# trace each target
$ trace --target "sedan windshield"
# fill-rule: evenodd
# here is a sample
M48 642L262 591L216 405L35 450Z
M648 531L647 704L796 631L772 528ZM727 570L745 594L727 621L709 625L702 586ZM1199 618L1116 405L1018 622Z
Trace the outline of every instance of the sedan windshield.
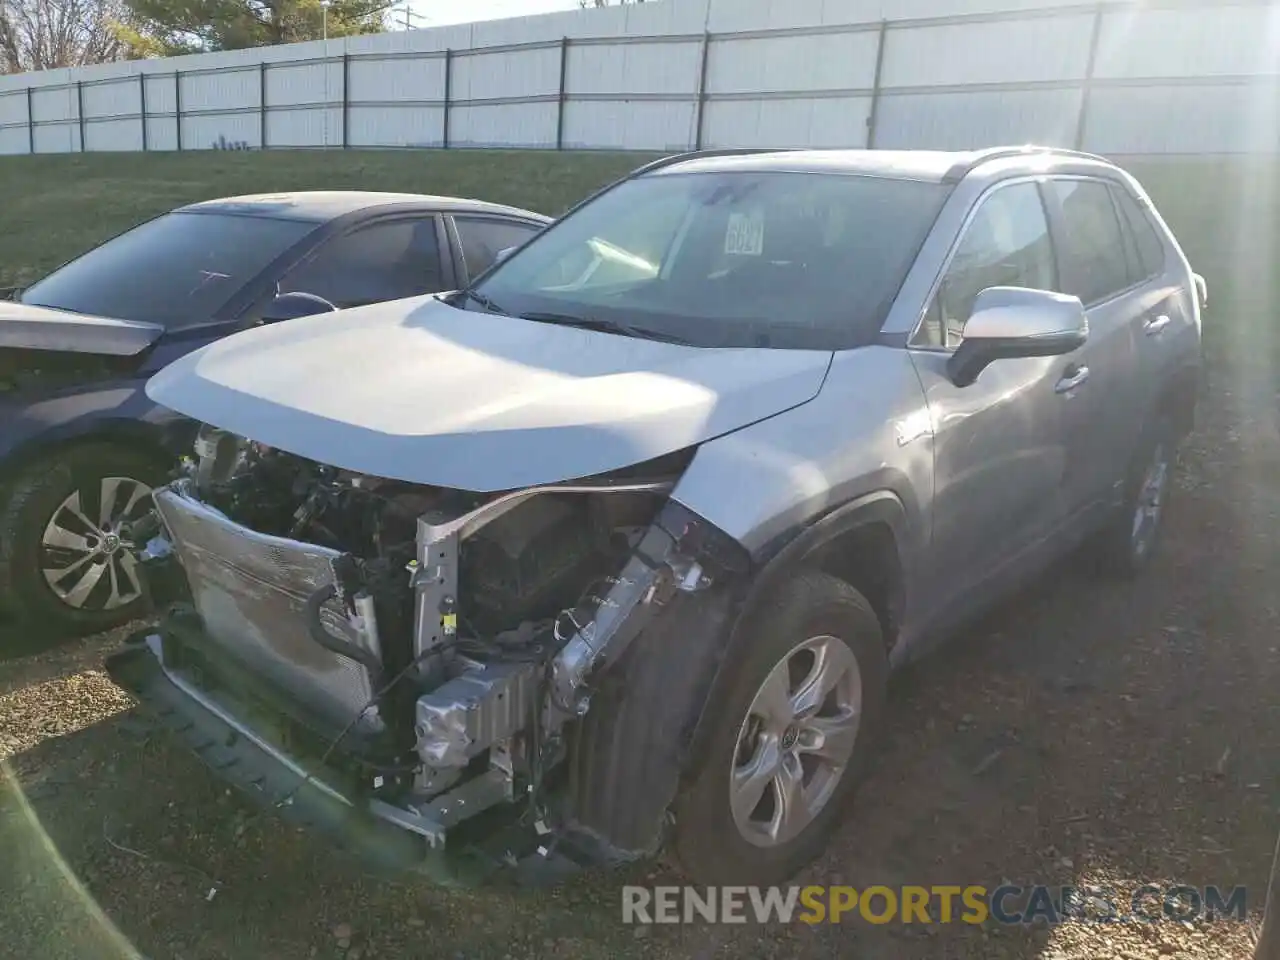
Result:
M874 338L947 193L945 185L900 179L826 173L726 172L650 174L622 183L548 229L482 279L466 302L473 309L487 309L535 319L706 346L846 349Z
M78 313L161 324L169 329L209 322L230 299L277 257L317 227L317 223L230 214L174 212L145 223L76 258L26 290L21 297L22 303Z

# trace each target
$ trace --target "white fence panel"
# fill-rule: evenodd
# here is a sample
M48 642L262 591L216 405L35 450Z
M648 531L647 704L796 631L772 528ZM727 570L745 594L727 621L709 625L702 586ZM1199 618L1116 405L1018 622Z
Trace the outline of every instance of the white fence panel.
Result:
M414 102L442 100L444 93L445 61L443 57L406 57L402 59L352 60L348 66L349 98L352 103L383 103L395 101Z
M709 146L956 147L1035 141L1123 154L1277 152L1276 84L1280 82L1280 0L940 0L666 0L658 2L300 44L0 77L0 153L228 148L473 146L669 150Z
M108 82L99 82L85 85L82 90L84 111L87 118L119 118L136 116L140 114L139 82L132 77Z
M578 147L599 149L636 150L655 149L677 151L685 150L695 134L696 108L693 102L635 101L625 102L609 101L576 101L566 106L564 145L571 148Z
M441 107L401 106L366 106L354 105L349 108L349 147L439 147L442 143L444 111Z
M709 105L705 121L705 142L708 147L782 147L793 146L819 148L861 147L866 145L871 101L869 95L802 99L746 100L714 101Z
M1081 93L1071 90L1015 91L935 93L885 96L880 104L876 145L883 148L970 149L997 144L1030 142L1069 147L1074 143Z
M756 93L770 91L870 90L874 84L879 31L866 30L846 33L721 40L712 43L708 68L708 89L717 93Z
M602 95L607 94L664 94L691 97L698 83L700 72L701 41L697 38L681 42L590 44L571 44L568 49L566 83L570 94Z

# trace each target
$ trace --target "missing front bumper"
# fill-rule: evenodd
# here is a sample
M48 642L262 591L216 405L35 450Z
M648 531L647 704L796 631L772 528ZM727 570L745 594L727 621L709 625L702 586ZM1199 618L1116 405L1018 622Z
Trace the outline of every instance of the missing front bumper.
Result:
M480 882L493 871L493 861L468 846L457 850L447 842L451 826L447 817L433 819L419 810L403 809L353 790L338 771L290 754L238 719L242 706L221 695L216 697L164 662L165 637L159 632L145 631L135 635L106 662L107 672L118 685L132 693L155 719L187 745L220 778L287 821L322 835L377 873L419 873L448 886L469 886ZM475 807L492 800L481 783L469 787L469 795Z

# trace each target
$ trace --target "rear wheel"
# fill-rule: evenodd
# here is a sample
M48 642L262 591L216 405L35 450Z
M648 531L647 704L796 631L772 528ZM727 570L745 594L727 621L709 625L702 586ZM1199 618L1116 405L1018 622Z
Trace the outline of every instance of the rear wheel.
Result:
M1163 527L1176 459L1177 436L1170 421L1162 418L1154 423L1147 433L1131 467L1125 490L1125 498L1108 525L1101 533L1095 545L1095 554L1102 572L1123 577L1136 575L1146 567L1154 554Z
M127 527L151 509L151 490L165 479L161 460L119 446L95 444L73 448L27 467L10 481L0 505L0 605L24 627L53 635L79 635L107 629L136 617L144 606L144 592Z
M820 854L837 825L842 806L860 778L884 703L888 666L880 625L870 605L858 591L832 576L813 571L801 573L782 587L752 632L751 641L715 711L706 759L676 804L675 854L687 873L700 884L773 884L787 879Z

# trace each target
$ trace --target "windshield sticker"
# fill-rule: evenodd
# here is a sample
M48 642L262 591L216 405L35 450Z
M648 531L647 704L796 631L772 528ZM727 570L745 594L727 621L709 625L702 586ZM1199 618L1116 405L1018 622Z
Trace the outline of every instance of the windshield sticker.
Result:
M761 256L763 252L764 226L763 211L755 210L744 213L730 213L726 234L724 251L726 255Z

